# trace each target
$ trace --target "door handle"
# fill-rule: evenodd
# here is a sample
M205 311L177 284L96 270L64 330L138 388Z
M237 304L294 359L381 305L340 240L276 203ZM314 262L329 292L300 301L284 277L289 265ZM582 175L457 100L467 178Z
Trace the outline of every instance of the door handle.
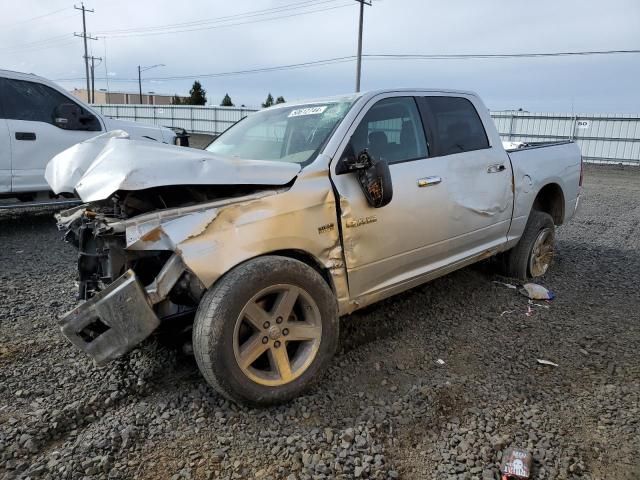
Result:
M490 165L487 169L487 173L498 173L506 170L506 168L504 164L493 164L495 165Z
M35 141L36 139L36 134L33 132L15 132L15 136L16 140L20 140Z
M438 176L428 176L430 177L426 177L418 179L417 182L418 187L426 187L436 185L442 182L442 178Z

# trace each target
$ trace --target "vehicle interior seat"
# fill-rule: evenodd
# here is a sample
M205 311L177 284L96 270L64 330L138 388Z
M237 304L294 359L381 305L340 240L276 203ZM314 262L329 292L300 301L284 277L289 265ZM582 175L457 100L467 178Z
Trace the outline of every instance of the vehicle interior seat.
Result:
M400 145L399 158L404 159L412 159L417 158L418 154L417 142L415 130L413 122L409 121L403 121L400 136Z
M376 158L386 158L389 149L389 145L388 140L386 134L382 131L374 131L369 133L368 140L370 153Z

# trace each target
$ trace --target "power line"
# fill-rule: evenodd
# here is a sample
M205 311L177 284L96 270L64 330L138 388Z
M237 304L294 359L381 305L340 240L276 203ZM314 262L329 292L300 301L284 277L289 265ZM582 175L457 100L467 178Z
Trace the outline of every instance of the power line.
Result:
M305 15L315 13L324 12L340 8L344 8L351 5L349 4L344 4L336 6L284 15L275 16L268 18L264 18L245 21L218 25L206 26L195 28L184 29L168 31L147 32L109 35L105 35L111 38L122 38L146 36L166 35L173 34L184 33L222 28L257 23Z
M640 53L640 50L605 50L603 51L589 51L567 52L537 53L498 54L400 54L387 54L365 55L363 56L372 59L411 59L442 60L477 59L498 59L521 58L555 57L570 56L584 56L599 55L622 54L635 54Z
M121 38L131 36L163 35L168 34L203 30L254 23L327 11L338 8L343 8L351 4L345 4L327 8L305 11L292 14L278 16L228 24L197 28L184 30L134 33L123 35L109 35L108 32L98 32L98 34L104 33L103 37L116 38ZM314 7L322 4L333 3L340 0L324 0L320 1L316 0L308 1L305 1L274 8L223 17L216 19L207 20L206 22L221 21L222 19L245 16L249 17L275 13L286 10ZM55 46L63 46L55 43L68 36L66 34L47 38L13 47L4 47L0 49L6 53L12 53L39 48L49 48ZM149 27L152 29L164 29L170 26L166 25L159 27ZM84 29L82 34L75 34L75 36L83 37L87 33ZM95 40L98 38L88 35L86 39ZM85 9L84 11L93 13L93 10ZM83 7L73 7L81 11ZM83 23L86 22L83 12ZM201 23L206 21L192 22L193 23Z
M275 16L268 18L262 18L240 22L209 26L169 31L146 32L108 35L104 35L113 39L120 38L163 35L198 31L209 30L234 26L258 23L268 21L277 20L287 18L328 11L351 6L351 4L346 4L336 6L284 15Z
M332 59L327 59L279 66L240 70L236 71L201 74L175 76L157 77L151 77L146 79L155 81L164 80L177 80L220 77L257 73L264 73L273 71L286 70L316 66L320 66L353 61L356 56L349 56L345 57L339 57ZM137 82L137 79L114 78L110 78L109 81L132 82ZM54 81L69 81L78 80L82 78L74 77L76 78L59 78ZM99 79L104 81L104 78Z
M7 53L12 53L30 49L47 47L47 49L49 45L55 45L62 41L67 41L73 38L70 34L65 34L47 38L36 41L23 44L19 46L9 47L4 47L0 48L0 51Z
M200 78L208 78L230 76L246 74L265 73L273 71L287 70L310 67L328 65L332 64L349 62L354 60L355 56L346 56L327 59L319 60L286 65L270 67L265 67L226 72L210 73L206 74L163 77L148 78L148 80L174 80Z
M67 40L73 36L69 33L57 35L10 46L6 46L0 47L1 53L10 54L21 52L27 50L31 50L35 48L50 48L54 46L60 46L60 42L70 43ZM46 28L50 30L50 24L35 25L35 27L29 27L30 33L36 30ZM55 20L59 24L61 20L64 20L76 16L75 12L58 18ZM23 28L16 24L15 26L5 29L5 33L14 29ZM59 10L56 12L66 11L70 9L65 9Z
M12 22L9 24L0 25L0 28L3 29L7 28L11 29L15 26L45 18L70 9L70 7L67 7L60 9L44 14L38 16L15 22Z
M67 40L62 40L57 43L53 43L34 47L22 50L10 52L1 52L7 55L22 54L34 52L53 48L57 48L66 47L77 44L74 39L69 39Z
M283 11L292 10L316 6L321 4L334 3L340 0L304 0L306 1L297 2L276 7L265 9L245 12L243 13L194 21L154 26L122 29L102 31L98 31L97 34L104 35L114 35L128 33L143 33L149 31L154 31L196 26L212 23L218 23L232 20L240 18L245 18L257 16L262 16L275 13L279 13Z
M432 54L364 54L363 58L369 60L449 60L472 59L501 59L569 56L611 55L622 54L640 54L640 49L627 50L584 51L570 52L532 53L504 54L446 54L442 55ZM350 62L356 60L357 56L353 55L284 65L239 70L233 71L173 76L153 77L147 78L147 80L181 80L203 78L209 78L280 71L329 65ZM137 82L137 79L115 78L110 78L109 81L128 82ZM75 78L60 78L55 81L71 81L82 79L75 76ZM98 78L102 81L106 78Z

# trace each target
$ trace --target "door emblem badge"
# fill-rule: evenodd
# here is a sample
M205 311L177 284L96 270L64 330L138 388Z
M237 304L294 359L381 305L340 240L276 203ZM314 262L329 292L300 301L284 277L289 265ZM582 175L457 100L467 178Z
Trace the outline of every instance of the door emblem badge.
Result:
M321 234L330 232L334 230L336 228L335 227L334 223L328 223L330 224L323 225L319 227L318 228L318 233Z
M353 220L347 220L346 223L346 227L349 228L353 228L362 226L368 224L377 222L377 217L375 216L368 216L366 217L365 217Z

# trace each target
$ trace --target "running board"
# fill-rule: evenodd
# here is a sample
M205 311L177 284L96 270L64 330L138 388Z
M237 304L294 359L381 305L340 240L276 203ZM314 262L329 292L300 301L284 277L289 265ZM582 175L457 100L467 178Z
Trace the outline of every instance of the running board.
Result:
M56 200L36 202L23 202L8 204L0 204L0 210L13 209L17 209L38 207L61 206L66 206L77 205L83 202L79 199L69 199L67 200Z

